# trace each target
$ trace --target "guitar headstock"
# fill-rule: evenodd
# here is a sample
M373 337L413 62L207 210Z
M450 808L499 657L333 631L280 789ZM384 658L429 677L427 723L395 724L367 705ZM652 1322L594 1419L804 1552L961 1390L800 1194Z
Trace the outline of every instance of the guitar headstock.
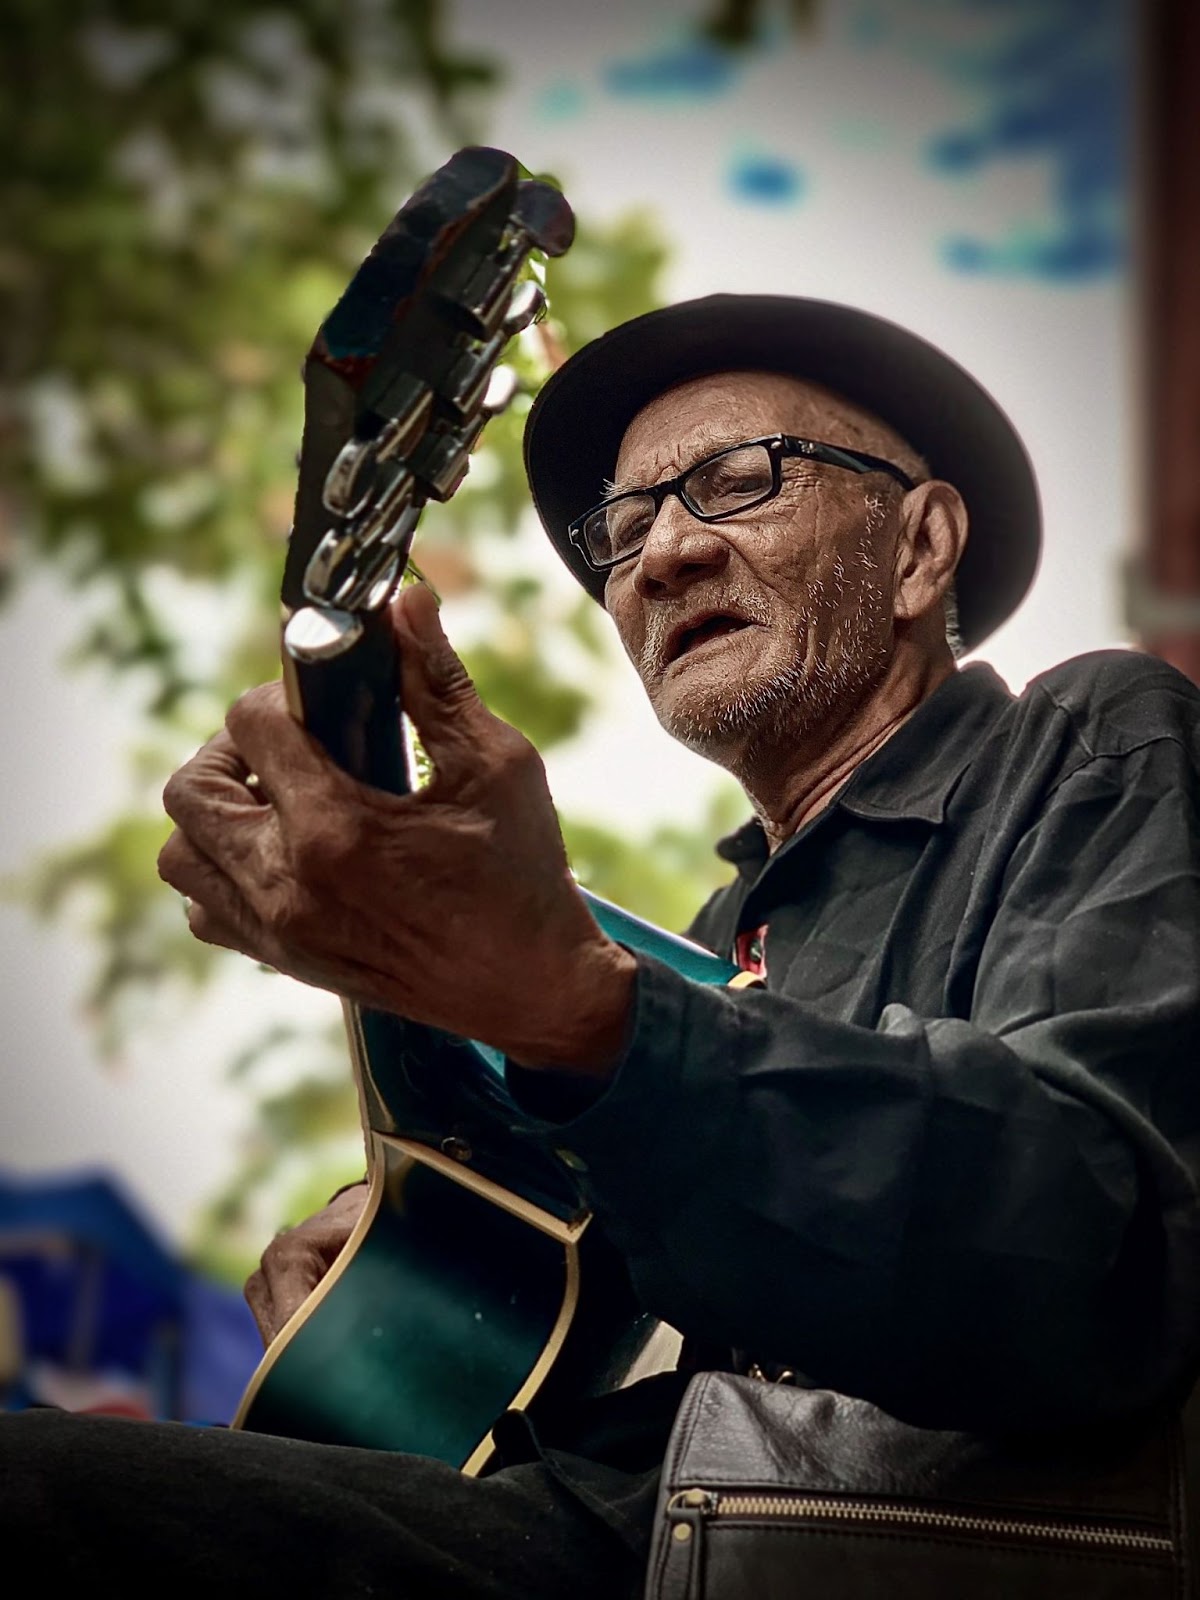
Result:
M284 645L297 660L317 661L342 652L360 636L362 615L381 608L400 580L423 506L450 498L467 473L470 453L487 421L512 399L513 379L498 363L509 340L543 313L545 294L523 271L531 252L560 256L572 242L574 218L563 196L548 184L519 179L517 162L503 151L481 147L462 150L422 184L385 230L317 334L305 364L306 414L295 518L281 592L289 620Z

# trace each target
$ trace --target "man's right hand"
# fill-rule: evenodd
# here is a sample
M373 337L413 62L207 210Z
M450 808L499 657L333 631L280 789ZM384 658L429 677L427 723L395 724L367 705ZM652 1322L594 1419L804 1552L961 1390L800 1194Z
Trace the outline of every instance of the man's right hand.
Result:
M349 1237L365 1206L369 1186L364 1182L338 1193L322 1211L276 1236L264 1251L259 1268L248 1280L243 1291L267 1346L326 1274Z

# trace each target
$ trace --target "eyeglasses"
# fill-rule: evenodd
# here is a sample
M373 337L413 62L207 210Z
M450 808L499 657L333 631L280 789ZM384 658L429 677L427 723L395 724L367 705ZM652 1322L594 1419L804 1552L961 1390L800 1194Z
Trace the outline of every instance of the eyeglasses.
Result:
M638 556L666 497L674 494L697 520L712 524L767 503L781 492L783 459L798 456L858 473L886 472L907 490L915 487L914 481L893 463L862 452L784 434L774 434L725 448L693 465L678 476L647 488L630 490L607 498L568 525L568 537L591 569L600 572Z

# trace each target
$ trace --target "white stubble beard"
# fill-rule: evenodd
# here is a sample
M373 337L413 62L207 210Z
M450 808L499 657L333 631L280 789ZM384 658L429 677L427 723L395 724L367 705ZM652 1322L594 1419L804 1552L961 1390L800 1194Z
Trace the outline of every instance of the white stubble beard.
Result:
M661 706L651 689L651 702L665 730L684 745L723 765L735 752L739 766L769 746L805 737L840 708L860 698L880 676L890 655L892 615L871 542L884 512L883 502L872 496L861 538L848 565L836 557L830 584L814 578L794 619L794 649L791 660L761 679L747 673L737 685L712 686L700 699L668 708ZM768 627L774 618L762 592L735 581L721 588L718 604L751 622ZM638 664L643 680L650 686L661 673L664 645L675 619L671 613L652 616ZM816 644L824 632L828 640L823 650Z

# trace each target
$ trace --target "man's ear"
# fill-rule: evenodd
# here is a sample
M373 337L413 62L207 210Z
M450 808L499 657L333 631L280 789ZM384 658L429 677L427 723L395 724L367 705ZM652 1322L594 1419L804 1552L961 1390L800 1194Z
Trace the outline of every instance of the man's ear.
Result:
M959 491L947 481L933 479L920 484L906 494L900 512L900 526L895 555L893 595L893 617L898 621L914 621L927 614L938 603L951 583L967 541L968 513Z

